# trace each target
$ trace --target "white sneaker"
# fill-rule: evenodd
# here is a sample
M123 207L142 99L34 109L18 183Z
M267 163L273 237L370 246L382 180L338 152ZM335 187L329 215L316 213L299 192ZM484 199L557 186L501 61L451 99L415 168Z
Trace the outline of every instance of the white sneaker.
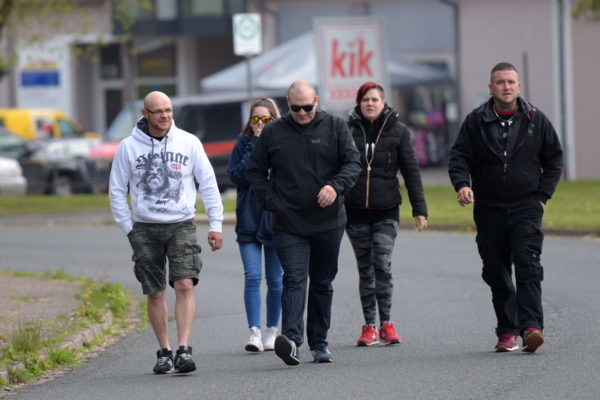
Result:
M265 329L263 340L264 350L267 351L274 350L274 345L276 337L278 333L278 328L276 327L269 327Z
M263 344L261 338L261 334L260 330L256 327L251 327L250 330L251 335L245 347L246 352L247 351L254 352L259 352L263 351Z

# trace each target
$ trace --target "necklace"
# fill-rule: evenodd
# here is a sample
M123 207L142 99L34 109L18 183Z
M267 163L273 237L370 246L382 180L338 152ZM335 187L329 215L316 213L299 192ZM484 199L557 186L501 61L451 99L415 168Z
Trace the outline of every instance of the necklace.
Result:
M506 127L510 127L514 121L513 121L516 115L518 110L515 110L515 111L509 119L507 120L502 119L498 113L496 111L495 106L493 109L494 113L499 120L501 126L503 127L508 126Z

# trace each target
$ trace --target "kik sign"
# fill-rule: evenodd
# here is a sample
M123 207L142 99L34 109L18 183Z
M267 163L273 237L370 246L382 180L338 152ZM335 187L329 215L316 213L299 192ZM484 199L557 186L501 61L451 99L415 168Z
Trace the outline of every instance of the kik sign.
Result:
M348 110L354 106L357 89L366 81L373 81L387 88L388 77L387 73L385 51L379 19L363 18L324 19L318 18L315 22L315 26L317 45L317 63L319 67L319 90L321 106L331 111L341 111Z

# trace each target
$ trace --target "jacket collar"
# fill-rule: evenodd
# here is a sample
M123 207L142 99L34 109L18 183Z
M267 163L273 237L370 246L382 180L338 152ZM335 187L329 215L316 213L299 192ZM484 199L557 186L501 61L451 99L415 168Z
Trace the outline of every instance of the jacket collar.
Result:
M476 111L479 116L484 122L489 123L494 121L498 118L494 112L494 108L493 97L490 97L487 101L479 106ZM532 120L534 115L537 110L529 103L519 96L517 99L517 107L518 111L527 116L528 120Z

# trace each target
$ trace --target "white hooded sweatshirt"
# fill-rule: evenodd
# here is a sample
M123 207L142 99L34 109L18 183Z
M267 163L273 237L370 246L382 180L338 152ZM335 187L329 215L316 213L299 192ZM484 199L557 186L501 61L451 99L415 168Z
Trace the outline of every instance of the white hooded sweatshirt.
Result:
M110 171L109 196L111 211L116 222L127 233L131 232L134 222L159 223L174 223L192 219L195 214L197 192L195 182L198 182L203 201L210 225L210 231L222 233L223 209L222 202L213 169L199 139L195 136L176 127L174 121L165 137L158 141L144 132L147 121L142 116L133 129L132 134L120 143ZM131 201L131 211L126 196L129 190Z

